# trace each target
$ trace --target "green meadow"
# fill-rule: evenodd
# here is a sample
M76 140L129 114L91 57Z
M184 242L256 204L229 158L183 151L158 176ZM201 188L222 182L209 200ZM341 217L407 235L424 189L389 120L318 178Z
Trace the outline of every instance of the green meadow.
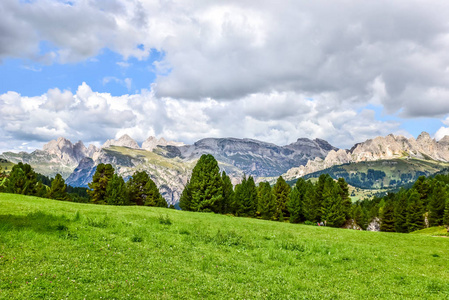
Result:
M7 299L125 299L356 299L449 299L449 239L441 232L440 236L432 236L429 232L410 234L368 232L284 223L206 213L185 212L161 208L129 206L106 206L74 203L10 194L0 194L0 298Z

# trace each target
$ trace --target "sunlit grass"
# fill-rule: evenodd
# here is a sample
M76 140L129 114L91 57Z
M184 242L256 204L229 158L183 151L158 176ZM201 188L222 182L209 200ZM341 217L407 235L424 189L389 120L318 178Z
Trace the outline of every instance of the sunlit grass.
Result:
M241 299L302 299L370 299L374 298L393 299L415 298L444 299L449 297L448 253L449 239L421 235L365 232L274 222L202 213L184 212L160 208L103 206L62 202L18 195L0 194L0 298L24 299L39 298L99 299L130 298L190 299L194 298Z

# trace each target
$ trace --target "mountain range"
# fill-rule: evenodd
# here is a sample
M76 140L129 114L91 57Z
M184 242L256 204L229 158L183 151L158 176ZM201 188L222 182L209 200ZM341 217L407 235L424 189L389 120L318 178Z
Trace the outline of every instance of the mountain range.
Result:
M362 186L364 176L357 176L356 172L384 172L386 178L369 181L370 185L375 188L392 186L412 180L416 176L433 174L445 168L449 159L449 136L445 137L439 141L433 139L424 131L417 139L391 135L384 137L377 137L355 145L350 149L339 149L320 139L299 138L296 142L283 146L251 139L223 138L208 138L200 140L191 145L150 137L140 145L127 134L116 140L107 140L100 148L93 145L85 146L81 140L73 144L70 140L61 137L44 145L42 150L36 150L31 153L22 152L18 153L6 152L0 155L2 159L15 163L20 161L31 164L36 171L44 175L52 177L60 173L69 185L86 187L91 180L97 165L101 163L111 163L119 175L127 179L137 170L145 170L157 184L168 203L173 204L177 202L182 191L198 158L203 154L212 154L217 160L221 169L227 172L235 185L244 174L251 175L259 181L266 180L273 182L280 175L292 181L301 176L313 177L327 171L331 174L342 174ZM385 173L385 168L397 168L399 173Z

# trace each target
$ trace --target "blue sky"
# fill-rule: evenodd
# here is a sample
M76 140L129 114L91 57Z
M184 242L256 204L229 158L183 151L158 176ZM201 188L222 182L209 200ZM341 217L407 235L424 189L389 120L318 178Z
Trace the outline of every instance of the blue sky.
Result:
M417 137L424 130L438 139L449 133L449 26L447 19L449 4L442 0L436 0L433 5L403 0L362 3L358 1L302 1L286 0L281 3L253 1L201 2L191 0L166 2L156 1L102 1L2 0L0 4L0 33L0 151L31 151L60 136L97 145L126 133L141 142L151 135L189 143L208 137L254 138L282 145L290 143L301 137L325 139L337 147L350 148L353 144L381 135L393 134Z

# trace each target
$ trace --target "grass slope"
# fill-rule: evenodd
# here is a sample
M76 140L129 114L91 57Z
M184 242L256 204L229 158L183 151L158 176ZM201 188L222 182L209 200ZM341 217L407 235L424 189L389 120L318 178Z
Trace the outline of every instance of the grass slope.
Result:
M356 299L369 298L398 299L411 298L441 299L449 297L449 257L447 252L449 239L432 237L424 235L366 232L291 224L210 214L141 207L118 207L71 203L18 195L0 194L0 298L28 299L32 298L107 299L120 298L155 299L190 299L194 298L241 299Z

